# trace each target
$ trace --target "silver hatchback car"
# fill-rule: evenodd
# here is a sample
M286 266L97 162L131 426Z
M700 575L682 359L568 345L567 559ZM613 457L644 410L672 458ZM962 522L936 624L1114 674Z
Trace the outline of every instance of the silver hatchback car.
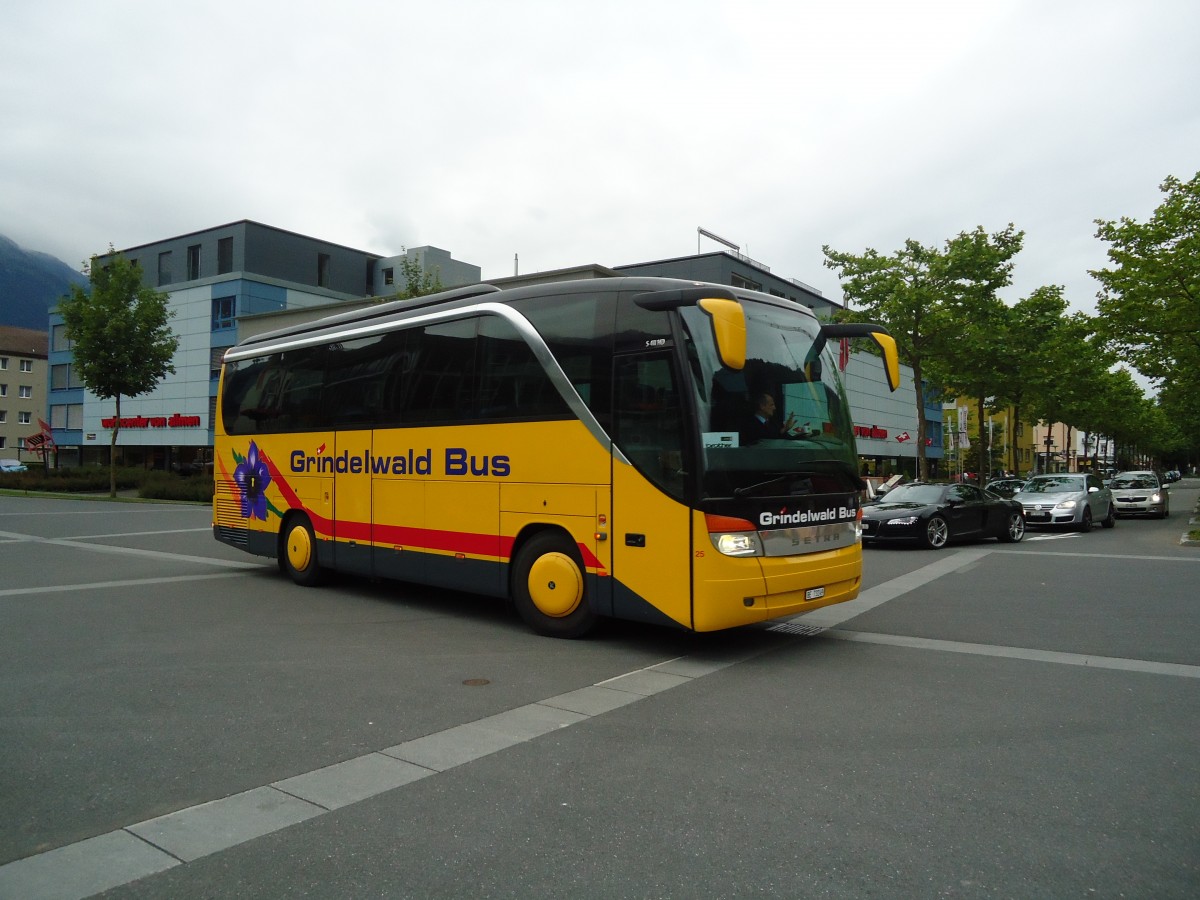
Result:
M1166 519L1169 514L1169 491L1155 472L1147 470L1123 472L1115 476L1110 484L1118 515L1148 515Z
M1117 508L1110 490L1097 475L1083 473L1033 475L1013 498L1023 505L1027 526L1064 526L1073 527L1085 533L1090 531L1094 522L1099 520L1106 529L1115 526Z

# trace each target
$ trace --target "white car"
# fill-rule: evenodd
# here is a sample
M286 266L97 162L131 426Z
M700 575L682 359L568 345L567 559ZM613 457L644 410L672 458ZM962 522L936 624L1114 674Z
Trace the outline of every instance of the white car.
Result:
M1094 522L1100 521L1106 529L1115 526L1117 509L1110 490L1097 475L1083 473L1035 474L1012 499L1021 503L1025 513L1026 523L1029 527L1050 526L1068 526L1086 533L1090 531Z
M27 467L19 461L14 459L0 459L0 472L23 472L27 471Z
M1162 483L1155 472L1148 470L1122 472L1115 476L1110 484L1118 515L1150 515L1161 519L1169 516L1169 492L1167 486Z

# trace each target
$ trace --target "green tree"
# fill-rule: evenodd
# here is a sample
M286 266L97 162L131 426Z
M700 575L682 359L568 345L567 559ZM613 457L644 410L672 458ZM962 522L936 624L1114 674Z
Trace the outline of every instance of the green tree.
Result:
M417 297L440 292L444 289L439 272L431 272L424 270L421 264L417 259L405 255L400 262L401 275L404 281L404 286L395 294L395 299L412 299Z
M60 301L58 309L63 318L67 336L73 345L73 365L75 373L87 389L102 400L115 399L114 423L110 439L110 496L116 496L115 450L120 426L122 397L133 397L152 391L166 374L175 371L171 361L179 341L167 323L173 314L167 307L167 296L144 285L140 268L119 254L112 255L110 246L110 255L102 259L94 255L84 270L89 279L89 289L73 285L69 295Z
M928 479L928 463L925 452L927 425L925 413L924 382L927 377L945 377L953 364L947 356L952 346L958 359L982 349L987 323L976 328L962 356L954 342L963 329L973 327L969 317L972 310L991 309L997 304L996 291L1011 281L1011 258L1022 248L1023 234L1011 226L990 236L980 227L947 240L944 249L926 247L911 239L895 255L883 256L870 247L862 254L837 252L824 245L825 267L837 270L848 306L857 306L846 318L861 321L875 321L886 326L895 338L901 361L913 369L918 428L917 445L919 476Z
M1097 299L1106 338L1143 374L1194 393L1200 393L1200 172L1186 183L1169 176L1160 187L1166 197L1146 224L1122 217L1118 222L1097 220L1097 237L1111 245L1107 251L1111 267L1091 272L1103 285Z

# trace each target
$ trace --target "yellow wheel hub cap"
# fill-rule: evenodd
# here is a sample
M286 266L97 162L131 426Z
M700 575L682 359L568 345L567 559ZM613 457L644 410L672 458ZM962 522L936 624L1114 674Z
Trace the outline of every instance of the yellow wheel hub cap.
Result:
M287 551L289 564L297 571L304 571L309 567L312 556L312 546L308 531L302 527L295 527L290 530L288 537Z
M528 579L529 594L538 610L545 615L558 618L567 616L578 607L583 597L583 578L573 559L559 551L539 556L531 568Z

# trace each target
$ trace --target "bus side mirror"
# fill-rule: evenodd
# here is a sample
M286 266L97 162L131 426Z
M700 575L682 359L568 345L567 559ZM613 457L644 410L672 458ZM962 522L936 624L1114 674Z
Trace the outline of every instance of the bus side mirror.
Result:
M898 353L895 340L890 334L878 332L872 332L870 336L880 347L883 352L884 369L889 388L893 392L899 388L900 379Z
M885 376L891 391L897 390L900 383L899 363L897 346L895 340L885 328L879 325L867 323L827 323L821 326L821 331L826 340L861 337L870 337L876 342L882 351Z
M744 369L746 357L746 325L744 312L737 300L709 297L699 300L697 305L709 316L720 361L727 368L737 371Z

